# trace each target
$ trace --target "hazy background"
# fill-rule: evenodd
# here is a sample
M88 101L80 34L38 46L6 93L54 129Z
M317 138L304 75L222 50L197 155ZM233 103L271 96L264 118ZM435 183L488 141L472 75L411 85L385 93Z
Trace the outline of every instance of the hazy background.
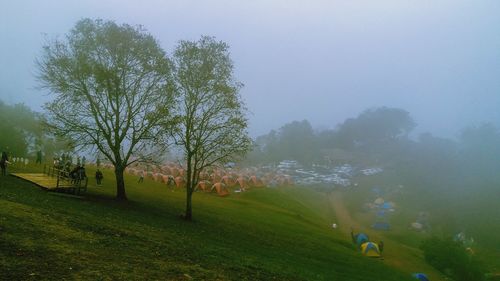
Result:
M183 39L195 40L201 35L212 35L229 44L236 69L236 77L245 84L242 94L251 112L250 132L252 136L260 135L293 120L308 119L315 128L330 128L369 107L378 106L400 107L409 111L419 125L416 132L429 131L438 136L454 137L460 128L486 121L500 123L500 1L402 1L263 1L12 1L0 0L0 99L10 103L25 103L37 111L50 98L36 89L34 61L40 52L44 37L64 36L78 20L85 17L115 20L119 23L141 24L160 41L166 51L171 52L177 41Z

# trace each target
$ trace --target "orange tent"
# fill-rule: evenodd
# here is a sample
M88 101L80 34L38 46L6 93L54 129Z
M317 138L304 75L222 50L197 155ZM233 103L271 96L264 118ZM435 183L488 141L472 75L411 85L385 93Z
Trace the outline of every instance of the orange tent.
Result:
M257 178L257 176L251 176L250 179L252 186L257 187L264 187L264 184L261 179Z
M227 196L229 195L229 191L226 187L225 184L218 182L219 183L215 183L212 187L211 190L212 192L216 191L219 196Z
M209 175L208 173L203 171L204 172L201 172L199 176L200 180L207 180L209 179Z
M236 181L238 186L242 189L248 188L247 187L247 182L245 178L240 176Z
M222 177L217 173L213 173L210 177L212 181L216 182L220 182Z
M172 176L177 177L179 174L179 170L177 168L173 167L171 167L170 170Z
M158 182L162 180L162 175L159 173L154 173L153 176L153 180L156 182Z
M199 182L197 186L197 189L207 192L205 191L211 191L209 190L210 186L210 182L205 180L203 180Z
M185 187L184 186L185 183L184 178L180 177L176 177L174 180L177 188Z
M232 186L236 183L234 181L230 176L226 175L221 178L221 182L225 184L227 186Z
M162 178L161 182L167 184L168 182L169 177L166 175L162 174L161 178Z

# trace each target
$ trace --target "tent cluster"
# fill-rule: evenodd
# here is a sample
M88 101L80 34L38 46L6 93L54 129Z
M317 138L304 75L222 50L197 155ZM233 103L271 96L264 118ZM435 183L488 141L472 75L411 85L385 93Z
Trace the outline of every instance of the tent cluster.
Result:
M242 192L252 188L260 188L268 186L287 186L295 184L290 176L282 173L266 172L260 170L254 167L242 169L237 169L230 167L219 167L217 168L209 169L200 173L197 186L197 190L205 192L214 192L221 196L226 196L230 194L230 190L234 190L234 192ZM186 183L185 176L185 168L178 164L169 162L162 165L143 165L137 164L130 167L126 168L125 172L132 175L141 176L148 179L178 188L184 188Z
M310 185L325 184L346 187L351 186L351 178L359 172L365 175L371 175L384 171L380 168L358 169L348 164L344 164L339 166L330 166L314 165L307 169L300 165L297 161L291 160L283 160L277 165L271 165L258 167L251 167L243 169L237 169L234 163L206 171L209 175L208 179L200 177L200 182L203 180L208 180L213 184L220 182L225 184L227 188L237 187L239 191L244 191L246 187L262 187L260 186L274 187L287 186L296 184L305 185ZM136 164L126 169L126 171L137 176L144 172L144 177L163 182L163 176L172 177L183 177L184 168L180 165L171 162L160 165L142 165ZM112 169L112 165L108 163L103 163L100 167Z
M385 200L383 197L383 190L379 187L373 187L372 189L373 201L365 204L364 209L373 213L375 218L371 228L378 230L390 230L391 226L389 222L389 217L391 213L395 211L396 205L394 202Z

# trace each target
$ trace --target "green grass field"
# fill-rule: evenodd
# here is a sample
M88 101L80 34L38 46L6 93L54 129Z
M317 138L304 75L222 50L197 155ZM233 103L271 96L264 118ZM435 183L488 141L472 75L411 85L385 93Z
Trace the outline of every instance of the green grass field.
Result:
M148 180L138 185L136 177L126 176L129 202L121 203L114 201L114 182L111 170L104 170L104 186L96 187L91 180L88 192L83 199L61 196L43 190L29 183L10 176L0 178L0 279L17 280L235 280L410 280L408 272L388 265L382 260L363 257L350 243L350 237L330 227L336 218L327 196L305 188L257 189L223 198L212 194L198 193L194 195L194 222L185 222L178 217L184 210L185 193L181 190L172 191L161 184ZM89 167L87 173L92 176L93 170ZM37 170L29 166L28 171Z

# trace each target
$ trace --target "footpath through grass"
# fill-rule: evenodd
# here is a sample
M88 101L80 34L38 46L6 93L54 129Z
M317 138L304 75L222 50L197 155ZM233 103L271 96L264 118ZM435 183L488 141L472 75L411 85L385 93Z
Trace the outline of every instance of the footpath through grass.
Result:
M194 222L189 223L178 218L184 207L185 193L181 190L172 191L161 184L146 180L143 184L138 184L135 177L126 177L129 202L121 203L112 200L115 190L111 171L105 171L105 186L95 187L92 182L84 199L57 196L13 177L0 177L0 275L2 279L23 280L275 280L410 280L408 275L386 265L383 261L362 257L345 238L343 233L333 231L330 226L335 219L327 197L307 189L299 188L255 190L222 198L209 194L196 193L194 197Z

